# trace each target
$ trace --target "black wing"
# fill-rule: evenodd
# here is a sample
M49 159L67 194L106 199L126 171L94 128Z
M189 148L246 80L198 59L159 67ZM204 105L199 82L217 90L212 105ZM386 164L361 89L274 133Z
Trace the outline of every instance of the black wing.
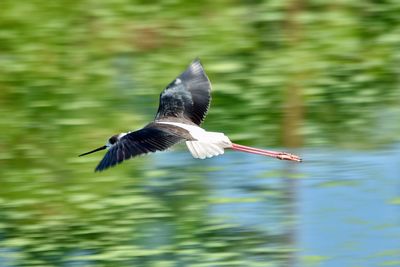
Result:
M110 148L96 168L95 171L102 171L132 157L151 152L161 151L166 149L182 140L182 137L170 132L164 131L160 129L154 128L150 128L146 127L137 131L129 133L124 136L116 143Z
M159 108L156 116L156 120L160 120L167 117L171 117L184 118L188 119L199 126L205 117L208 110L211 98L210 94L211 88L211 84L199 60L200 59L195 59L185 71L166 87L160 95L160 99Z

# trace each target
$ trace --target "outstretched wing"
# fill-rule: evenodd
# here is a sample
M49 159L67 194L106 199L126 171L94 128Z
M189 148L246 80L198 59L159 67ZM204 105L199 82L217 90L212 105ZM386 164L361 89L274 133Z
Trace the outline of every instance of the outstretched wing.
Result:
M199 60L200 59L195 59L185 71L166 87L160 95L159 109L156 115L156 120L160 120L167 117L171 117L184 118L188 119L199 126L205 117L208 110L211 98L210 94L211 88L211 84Z
M162 151L179 142L182 140L182 137L170 132L165 131L161 129L154 128L146 127L137 131L129 133L124 136L116 143L110 148L98 165L94 171L102 171L132 157L151 152Z

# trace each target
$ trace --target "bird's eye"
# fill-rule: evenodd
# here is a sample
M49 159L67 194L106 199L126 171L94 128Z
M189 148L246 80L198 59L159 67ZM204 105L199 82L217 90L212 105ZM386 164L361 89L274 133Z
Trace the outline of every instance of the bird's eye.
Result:
M117 136L113 136L107 141L111 144L115 144L118 140Z

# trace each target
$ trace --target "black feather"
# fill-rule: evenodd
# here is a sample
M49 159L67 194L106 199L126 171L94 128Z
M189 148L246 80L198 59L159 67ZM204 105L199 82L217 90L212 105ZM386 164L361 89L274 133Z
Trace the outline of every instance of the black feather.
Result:
M126 134L111 147L100 162L94 171L102 171L132 157L151 152L160 151L164 150L177 143L183 140L183 138L176 134L159 128L151 127L146 127L137 131Z
M190 65L186 71L184 72L166 87L160 95L159 109L156 115L156 120L161 120L167 117L175 117L188 119L199 126L204 119L207 113L211 99L210 90L211 92L211 84L199 60L195 59Z

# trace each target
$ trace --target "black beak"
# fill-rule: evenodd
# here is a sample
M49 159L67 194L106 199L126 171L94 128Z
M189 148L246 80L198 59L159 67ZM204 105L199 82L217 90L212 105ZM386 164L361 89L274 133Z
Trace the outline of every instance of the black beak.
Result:
M82 156L90 154L98 151L106 149L108 147L105 145L101 147L100 147L89 152L84 153L80 155L79 156L79 157Z

